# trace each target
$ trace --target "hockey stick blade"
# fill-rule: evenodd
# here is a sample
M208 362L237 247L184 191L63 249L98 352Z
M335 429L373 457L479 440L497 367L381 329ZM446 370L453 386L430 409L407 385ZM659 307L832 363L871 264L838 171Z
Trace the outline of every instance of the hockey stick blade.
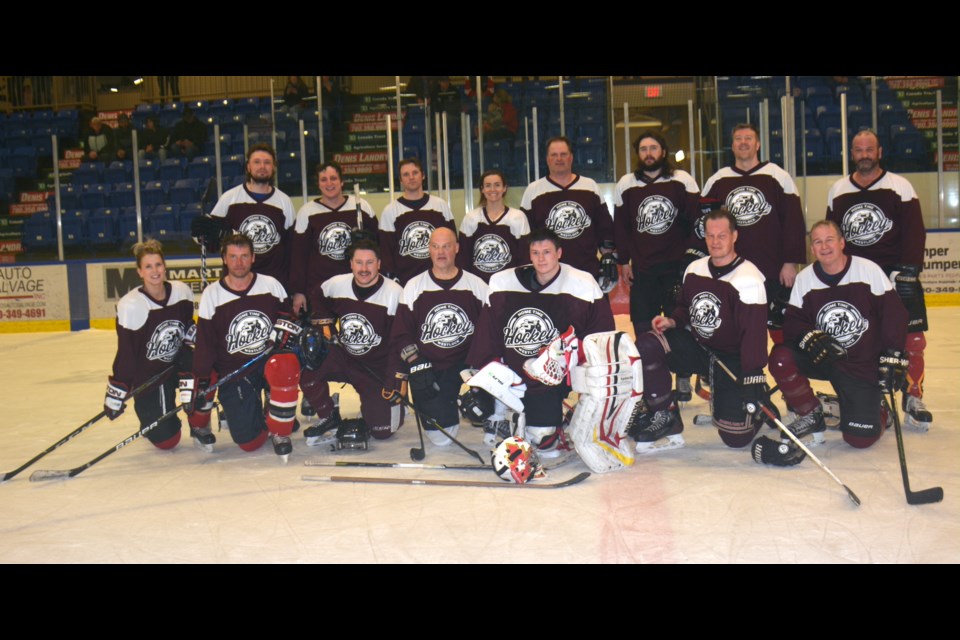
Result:
M29 482L38 482L50 480L60 480L72 477L71 472L73 470L37 470L32 473L29 478Z
M583 472L564 481L553 483L541 483L533 482L518 484L501 481L497 482L457 480L429 479L413 479L388 477L336 476L311 476L305 475L300 478L305 481L326 482L337 482L383 484L393 484L431 486L460 486L469 487L529 489L554 489L567 487L580 483L590 476L591 472Z
M909 484L909 477L907 468L901 423L894 392L890 391L888 396L883 396L894 421L899 460L905 496L908 504L913 505L929 504L942 501L944 496L942 487L934 487L919 491L911 491Z

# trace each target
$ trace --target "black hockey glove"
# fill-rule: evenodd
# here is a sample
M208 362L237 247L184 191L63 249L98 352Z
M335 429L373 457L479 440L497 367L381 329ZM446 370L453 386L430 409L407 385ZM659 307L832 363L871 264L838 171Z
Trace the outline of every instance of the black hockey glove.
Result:
M907 307L910 308L910 303L916 300L922 299L923 291L919 276L920 272L919 265L907 264L909 265L897 265L891 274L896 291Z
M879 380L882 392L888 393L902 389L905 385L906 381L906 375L909 361L903 351L894 349L886 349L880 353L879 364Z
M738 381L742 391L744 402L744 407L747 412L751 414L756 414L761 411L760 404L766 401L768 389L765 376L762 370L754 370L743 373Z
M798 342L798 347L808 355L814 364L829 364L846 356L846 350L831 336L820 330L812 330L805 334Z
M802 450L791 443L784 443L762 435L753 441L751 448L752 458L758 463L769 464L777 466L792 466L801 463L806 455Z

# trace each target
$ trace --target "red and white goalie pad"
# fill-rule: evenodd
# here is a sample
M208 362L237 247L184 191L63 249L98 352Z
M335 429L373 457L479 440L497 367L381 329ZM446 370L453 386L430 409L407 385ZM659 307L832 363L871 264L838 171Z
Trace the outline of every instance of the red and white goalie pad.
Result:
M526 390L526 385L521 378L506 365L499 362L490 362L465 382L470 386L477 387L484 390L511 409L518 413L524 410L522 399Z
M633 411L643 395L641 359L633 340L626 333L610 331L588 335L580 341L579 364L571 370L573 389L579 393L579 399L568 432L579 455L593 472L600 473L614 471L633 464L634 454L626 433Z
M567 330L542 349L538 357L529 359L523 364L524 372L533 379L537 380L546 385L553 386L559 385L569 374L570 369L577 364L578 341L573 327L569 326Z

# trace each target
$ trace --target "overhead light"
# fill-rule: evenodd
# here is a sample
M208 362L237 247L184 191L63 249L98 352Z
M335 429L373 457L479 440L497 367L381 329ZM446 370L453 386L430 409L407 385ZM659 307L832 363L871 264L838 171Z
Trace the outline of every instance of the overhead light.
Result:
M685 158L685 154L684 154L683 150L678 150L675 154L675 161L678 162L683 162Z
M143 77L136 77L133 81L134 85L138 86L144 82Z
M117 87L110 87L109 90L112 93L118 93L119 91Z

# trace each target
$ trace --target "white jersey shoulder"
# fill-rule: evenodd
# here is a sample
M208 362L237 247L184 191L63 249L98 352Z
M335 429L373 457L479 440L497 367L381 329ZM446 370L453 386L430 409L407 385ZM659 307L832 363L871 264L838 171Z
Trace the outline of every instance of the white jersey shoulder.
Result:
M540 289L537 293L552 295L566 294L588 302L593 302L601 299L605 296L593 276L586 272L560 262L560 273L547 287ZM489 288L490 294L501 292L514 292L531 293L521 282L521 274L532 268L532 264L502 271L494 274L490 279Z
M162 308L160 304L151 298L138 287L123 296L117 305L117 324L132 331L138 329L146 323L150 311ZM193 293L190 287L181 281L168 281L171 286L171 293L165 306L172 306L183 300L187 300L193 303Z
M547 193L564 190L552 182L546 177L537 180L529 184L523 195L521 203L521 208L525 210L530 210L533 202L536 198ZM586 191L594 193L598 198L602 199L602 195L596 182L591 178L580 175L577 178L566 190L571 191Z
M335 211L317 200L310 200L303 205L298 211L296 215L295 231L302 234L306 231L311 216ZM344 204L337 211L345 211L355 215L357 199L352 196L348 196ZM361 210L365 215L375 218L376 216L372 208L367 201L361 198L359 201Z
M217 308L240 297L223 286L222 280L207 286L202 295L198 315L205 319L211 319L215 313ZM281 302L287 299L287 295L285 290L278 280L266 274L257 274L253 283L244 295L248 296L268 294L275 297Z
M381 286L376 293L364 300L364 302L386 307L390 315L394 315L404 289L392 279L384 278ZM357 300L353 287L354 275L351 273L334 276L326 280L321 286L325 298L342 298Z
M396 231L396 219L408 212L414 210L404 204L399 199L391 202L384 208L380 219L379 228L384 231L391 232ZM433 195L429 195L427 202L420 210L441 212L445 220L454 220L451 208L447 202L438 197Z
M771 177L777 181L785 194L798 195L798 191L790 174L774 163L767 162L748 175L766 175ZM716 182L724 178L735 179L747 177L728 166L721 169L711 176L704 185L701 193L704 195L708 194Z
M911 183L901 176L887 171L878 181L869 187L867 191L889 190L894 192L899 196L901 201L906 202L919 199ZM852 193L858 193L863 190L854 184L850 176L846 176L836 181L832 186L828 194L828 207L832 210L834 200L840 196Z
M893 289L893 285L880 267L871 260L856 256L852 256L849 268L837 285L838 286L860 283L868 285L872 295L881 296ZM818 278L813 263L804 268L796 278L790 300L791 305L800 308L803 303L803 299L810 291L829 288L829 286Z
M400 301L412 310L416 301L424 292L433 291L469 291L485 305L489 303L489 287L483 280L471 273L461 270L458 280L452 287L445 289L436 284L428 270L416 276L406 283Z
M211 212L210 216L226 217L229 207L234 204L247 203L258 203L248 193L243 183L225 192L218 201ZM260 204L272 206L282 211L285 219L284 228L288 229L294 225L296 217L296 211L290 198L283 192L275 188L273 194Z
M696 194L700 193L700 189L696 182L690 174L682 170L677 169L669 176L659 176L654 182L646 182L637 178L634 172L629 173L624 175L618 182L615 189L614 202L615 206L623 206L622 194L633 188L641 188L655 184L673 181L681 183L684 187L686 192Z
M526 216L518 209L512 208L508 208L503 215L495 224L498 226L505 226L509 228L511 234L518 239L530 233L529 223ZM465 236L470 237L475 234L479 225L487 221L483 208L479 207L466 214L460 225L460 230Z
M718 279L732 285L738 292L740 300L746 304L766 304L766 294L764 284L765 278L756 266L750 260L744 260L739 266L723 275ZM714 279L709 268L710 256L699 259L690 264L684 274L684 279L691 274L700 276L705 278Z

